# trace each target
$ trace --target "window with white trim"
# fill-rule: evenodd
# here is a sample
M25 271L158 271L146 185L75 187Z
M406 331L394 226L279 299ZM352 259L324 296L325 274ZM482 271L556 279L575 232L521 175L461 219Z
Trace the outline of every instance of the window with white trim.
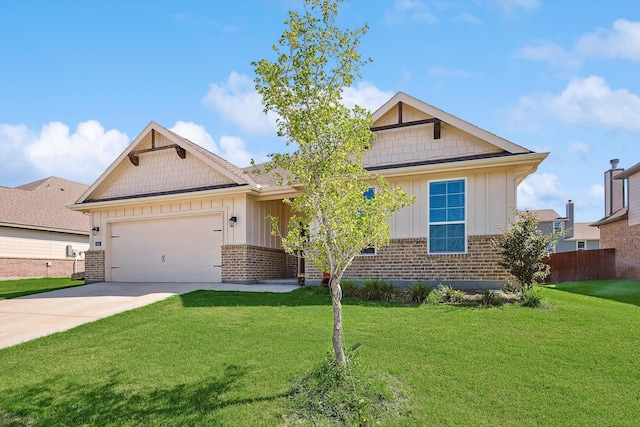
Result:
M362 256L372 256L376 255L376 248L377 247L373 246L365 249L360 252L361 257ZM370 200L375 198L375 188L371 187L367 189L367 190L364 194L364 198L368 200Z
M581 250L586 250L586 241L577 241L576 244L576 250L580 251Z
M433 181L429 183L429 253L466 253L466 214L465 179L442 181Z
M562 228L563 223L560 221L554 221L553 226L555 234L556 233L562 234Z

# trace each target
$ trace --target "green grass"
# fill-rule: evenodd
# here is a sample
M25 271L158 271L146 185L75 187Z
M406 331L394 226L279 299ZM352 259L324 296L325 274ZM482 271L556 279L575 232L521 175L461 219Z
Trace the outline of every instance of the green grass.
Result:
M640 306L640 286L638 281L630 280L593 280L588 281L551 285L552 288L562 291L597 297Z
M127 426L148 425L177 426L190 425L261 426L282 425L293 383L319 362L330 348L332 313L328 296L315 293L313 288L301 288L289 294L272 294L199 291L85 325L63 333L0 350L0 425L70 425ZM358 353L366 372L387 378L406 402L397 417L384 421L381 425L540 426L636 426L640 396L640 306L561 290L557 287L540 289L546 309L533 309L512 305L483 309L440 305L405 306L344 300L345 346L362 341Z
M15 298L22 296L50 291L84 284L84 281L73 281L68 277L66 278L45 278L31 279L9 280L4 280L0 281L0 300Z

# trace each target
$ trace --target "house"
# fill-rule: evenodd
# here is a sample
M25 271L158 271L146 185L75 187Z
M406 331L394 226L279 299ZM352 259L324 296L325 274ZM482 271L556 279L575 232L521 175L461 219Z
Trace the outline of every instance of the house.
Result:
M87 185L55 177L50 177L38 181L22 185L14 188L0 187L0 278L59 277L70 276L75 272L84 270L84 253L89 247L89 216L82 213L69 210L66 206L74 203L87 189Z
M86 256L86 280L91 281L235 281L247 283L296 275L297 259L284 253L278 237L272 235L268 215L279 217L284 231L290 208L281 200L297 195L297 188L277 185L270 174L256 174L253 167L241 169L152 121L71 208L90 215L92 228L91 247ZM356 258L344 277L353 279L382 278L396 281L421 279L480 287L502 283L507 277L491 247L491 239L500 234L499 225L505 226L516 203L516 186L535 170L548 153L535 153L403 93L398 93L373 114L373 130L378 136L364 157L364 167L385 176L392 186L398 186L417 197L414 205L394 214L391 220L391 244ZM321 273L307 268L307 280L320 281Z
M538 228L542 234L549 234L556 232L561 234L554 249L556 253L580 250L586 250L599 249L600 232L597 228L590 227L591 223L577 222L574 221L574 204L570 199L566 205L566 217L561 217L554 209L530 210L539 220Z
M640 162L626 170L617 167L619 160L614 158L611 162L611 168L605 172L605 216L591 225L600 229L601 243L601 248L615 248L615 264L616 278L631 278L640 279ZM625 198L625 188L629 194Z

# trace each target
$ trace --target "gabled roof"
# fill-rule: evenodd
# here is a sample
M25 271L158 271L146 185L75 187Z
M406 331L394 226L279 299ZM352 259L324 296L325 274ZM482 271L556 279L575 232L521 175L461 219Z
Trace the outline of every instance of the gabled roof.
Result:
M146 143L147 139L146 137L153 132L157 132L168 139L171 143L197 158L219 173L225 176L238 186L246 186L259 187L255 180L242 169L234 165L217 155L209 151L181 136L152 121L145 128L132 142L125 150L78 199L76 204L88 203L93 201L91 196L104 183L124 164L129 164L131 156L135 156L137 151ZM191 190L195 189L186 189L185 192Z
M438 119L487 142L511 154L520 154L531 153L531 151L525 148L478 127L433 106L410 96L402 92L399 92L372 114L372 118L374 123L380 118L396 106L400 102L411 106L433 117Z
M561 217L559 215L555 210L551 209L544 209L540 210L526 210L532 213L538 218L540 222L547 222L559 220L567 220L567 218ZM527 211L519 211L522 213Z
M89 235L89 217L81 212L75 212L65 207L71 204L89 187L87 185L55 177L51 177L22 185L14 188L0 187L0 225L10 227Z
M597 228L591 227L589 223L580 222L582 223L574 223L573 230L573 237L564 239L566 241L584 241L589 240L591 241L600 239L600 230Z
M607 224L623 220L628 218L628 207L623 207L609 216L605 217L594 223L590 224L591 227L598 227Z
M614 176L613 179L623 179L628 178L638 173L640 173L640 163L636 163L635 165Z

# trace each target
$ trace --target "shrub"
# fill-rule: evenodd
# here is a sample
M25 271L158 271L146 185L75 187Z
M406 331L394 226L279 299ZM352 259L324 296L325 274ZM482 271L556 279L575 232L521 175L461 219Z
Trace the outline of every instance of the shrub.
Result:
M547 235L543 234L538 227L540 219L531 211L521 212L514 210L516 220L508 220L509 227L505 228L499 226L502 234L501 238L492 240L492 247L502 256L499 264L515 277L516 281L513 286L525 290L529 287L544 280L550 273L550 266L545 262L562 233L555 232Z
M431 292L430 292L426 300L426 303L431 304L438 304L443 302L444 294L440 289L435 289Z
M350 280L342 280L341 282L342 294L343 292L343 297L358 297L359 295L360 289L356 283L354 281Z
M429 295L433 289L429 286L420 281L419 280L416 284L409 287L409 298L411 302L415 303L420 304L426 301Z
M503 304L503 300L494 292L486 287L482 293L480 301L481 305L488 306L500 306Z
M450 286L441 284L437 287L442 293L442 302L446 303L455 304L461 303L464 299L466 295L464 291L454 289Z
M370 279L365 282L360 290L360 297L365 300L370 301L382 301L387 302L392 300L395 294L395 289L394 285L379 279Z
M531 288L526 288L523 292L522 300L521 304L523 307L536 308L542 306L542 299L540 293L535 288L529 287Z

